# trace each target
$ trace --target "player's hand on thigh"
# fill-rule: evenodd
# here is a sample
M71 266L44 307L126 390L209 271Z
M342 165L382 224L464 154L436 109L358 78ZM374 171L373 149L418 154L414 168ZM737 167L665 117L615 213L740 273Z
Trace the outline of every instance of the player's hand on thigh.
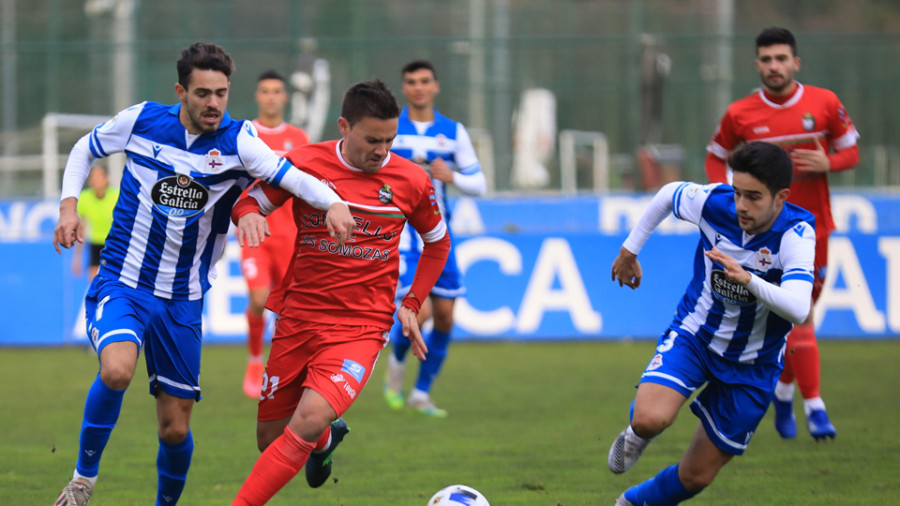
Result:
M251 212L240 217L237 226L237 235L238 241L241 246L258 247L271 233L266 219L260 213Z

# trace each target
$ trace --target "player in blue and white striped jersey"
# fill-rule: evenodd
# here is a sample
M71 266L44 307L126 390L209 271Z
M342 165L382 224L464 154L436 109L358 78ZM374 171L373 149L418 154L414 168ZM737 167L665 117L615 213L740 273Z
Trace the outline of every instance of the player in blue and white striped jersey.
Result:
M628 427L616 438L608 454L609 468L619 474L631 468L649 442L673 422L682 404L705 385L690 406L700 420L692 442L680 463L660 471L655 477L622 493L616 505L672 505L696 495L712 482L718 471L735 455L742 454L771 401L783 365L786 336L794 324L802 323L810 311L815 245L814 217L808 211L786 202L792 177L792 162L784 150L772 144L752 141L733 153L727 162L734 172L733 186L719 184L669 183L659 191L623 245L612 267L612 278L622 285L638 288L642 274L637 255L650 234L669 214L697 225L701 235L693 264L693 276L671 323L659 339L655 353L641 376Z
M450 223L447 189L450 184L466 195L482 195L486 188L486 180L466 129L462 124L439 114L434 105L434 99L441 89L433 65L425 60L415 60L402 67L402 91L408 101L399 118L398 132L391 148L392 152L419 164L430 173L438 205L445 221ZM451 251L441 275L429 296L430 308L426 303L418 315L420 327L430 314L433 318L433 328L426 340L429 351L427 358L421 365L415 386L410 393L407 406L429 416L446 417L447 411L436 407L429 396L434 379L438 376L451 340L455 300L465 293L462 275L456 263L455 250L451 241ZM402 334L400 326L396 323L392 330L393 353L389 355L384 395L388 405L395 409L403 408L404 400L402 392L405 370L405 358L411 342ZM423 241L407 226L401 240L401 274L398 286L398 300L406 294L412 282Z
M100 370L87 396L80 438L80 451L74 475L57 500L56 506L81 506L89 501L98 475L100 458L119 415L124 393L133 378L140 349L144 348L151 393L156 397L159 429L157 504L176 505L184 486L193 448L189 422L194 403L200 399L199 382L202 298L215 275L214 266L225 248L232 207L242 191L256 178L289 190L327 213L326 221L340 241L350 237L355 224L348 208L330 188L276 156L258 137L250 121L233 121L226 111L233 61L219 45L198 43L184 50L177 64L179 82L174 86L181 103L167 106L146 101L123 111L79 140L71 151L64 174L59 219L54 235L54 246L68 248L83 240L83 226L76 212L77 198L93 160L125 151L127 160L113 217L113 224L101 254L100 268L85 298L88 335L99 356Z

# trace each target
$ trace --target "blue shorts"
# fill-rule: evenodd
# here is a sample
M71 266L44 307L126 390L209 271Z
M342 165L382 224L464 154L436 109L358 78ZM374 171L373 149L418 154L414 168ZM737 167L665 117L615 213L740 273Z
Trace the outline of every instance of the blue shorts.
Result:
M92 283L85 298L87 333L98 356L104 347L114 342L131 341L144 350L151 394L155 396L162 390L171 395L182 398L192 398L199 401L201 397L199 383L202 329L202 299L194 301L163 299L98 274Z
M672 388L688 398L706 383L708 384L691 403L691 411L699 418L712 442L724 452L735 455L742 454L773 398L775 387L783 367L783 363L739 363L725 359L709 350L704 342L681 329L670 328L659 338L655 354L642 375L640 383L657 383Z
M450 252L443 270L430 294L434 296L445 298L456 298L466 294L462 279L462 275L458 267L453 246L451 245ZM406 295L411 287L420 254L416 251L401 251L400 274L396 294L398 299Z

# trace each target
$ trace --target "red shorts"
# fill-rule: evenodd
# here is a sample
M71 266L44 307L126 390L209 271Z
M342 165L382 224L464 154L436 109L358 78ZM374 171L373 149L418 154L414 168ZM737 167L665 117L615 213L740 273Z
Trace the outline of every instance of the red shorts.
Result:
M347 410L361 392L373 370L380 352L386 344L389 332L380 327L372 326L357 326L308 322L281 316L277 322L264 377L258 411L258 421L275 420L291 416L298 405L304 389L309 388L323 396L339 416Z
M280 240L269 237L259 247L253 248L246 246L242 247L242 256L241 269L250 290L261 288L270 289L282 281L290 263L293 252L293 243L289 240Z
M830 234L825 234L817 235L816 240L814 267L814 281L812 295L813 304L817 301L820 295L827 275L828 253L828 243Z

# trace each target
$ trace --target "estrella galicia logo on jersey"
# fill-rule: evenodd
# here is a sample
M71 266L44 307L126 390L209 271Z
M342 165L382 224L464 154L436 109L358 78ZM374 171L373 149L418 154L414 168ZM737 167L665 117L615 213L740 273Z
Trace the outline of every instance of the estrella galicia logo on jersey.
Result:
M772 266L773 262L771 250L765 247L756 252L755 265L755 269L762 271L766 271Z
M813 131L815 128L815 119L811 113L805 113L802 119L802 125L805 131Z
M393 197L391 188L389 184L385 184L382 188L378 190L378 199L383 203L387 204L391 202Z
M359 363L349 359L345 359L342 367L341 371L347 373L355 379L358 383L362 383L363 378L366 371L365 367L360 364Z
M210 171L217 171L219 166L220 167L224 165L221 156L221 152L217 149L211 149L206 156L206 160L205 167Z
M744 286L738 284L727 279L725 272L721 270L712 270L710 282L712 290L716 298L724 302L744 306L756 303L756 297Z
M180 217L187 218L198 214L202 212L209 199L208 189L188 176L182 174L163 178L158 181L151 190L151 199L156 209L169 217Z

